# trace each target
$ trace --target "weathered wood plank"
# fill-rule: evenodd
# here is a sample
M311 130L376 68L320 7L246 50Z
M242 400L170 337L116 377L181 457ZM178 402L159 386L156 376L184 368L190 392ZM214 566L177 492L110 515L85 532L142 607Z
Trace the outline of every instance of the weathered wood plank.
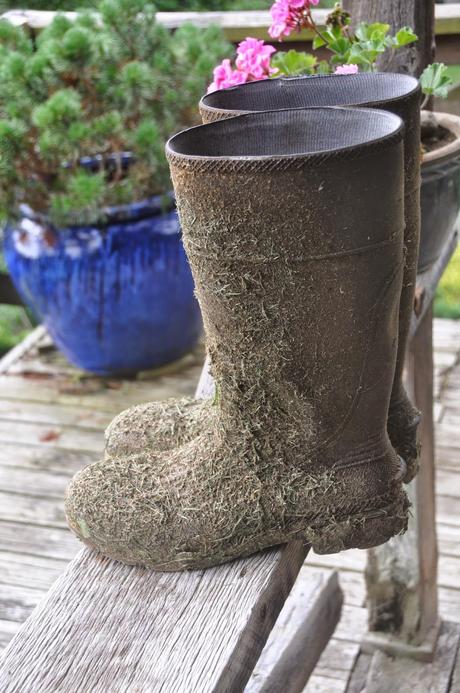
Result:
M435 658L432 663L425 663L403 658L391 657L382 652L375 652L366 680L365 693L387 693L392 690L405 691L417 693L448 693L450 681L457 653L460 638L458 625L444 623L441 629Z
M68 562L66 559L58 559L41 556L25 555L4 551L0 551L0 583L9 587L22 588L31 588L45 592L62 573Z
M31 445L24 445L19 441L16 443L7 443L3 442L0 446L0 467L40 470L54 472L61 474L72 475L85 466L100 459L100 452L64 450L59 448Z
M362 572L348 571L340 571L340 582L341 588L344 593L344 603L348 606L364 607L365 603L365 591L364 576ZM324 579L324 575L329 575L333 573L334 569L312 566L307 561L303 564L296 581L296 589L302 589L306 590L310 589L310 585L314 585L318 579Z
M346 682L338 679L317 675L313 675L304 689L303 693L345 693Z
M445 468L452 468L454 469L460 467L460 449L445 447L447 446L441 445L437 440L436 451L436 463L438 467Z
M21 624L20 622L8 620L0 619L0 653L6 646L10 641L19 628Z
M458 526L460 526L460 498L458 498L451 496L438 495L436 499L436 516L438 521L447 524Z
M460 557L460 526L441 522L437 522L437 526L439 550L441 555Z
M168 28L175 29L187 22L191 22L198 26L206 27L212 24L217 24L223 28L228 40L238 41L244 38L249 30L251 36L258 36L262 32L262 37L266 39L268 26L271 24L269 11L254 11L198 12L157 12L158 21ZM437 35L448 35L460 33L460 8L458 4L451 5L436 5L436 20L435 29ZM49 11L17 10L10 10L5 16L16 25L26 24L37 31L49 25L55 13ZM324 23L329 10L323 10L313 9L313 15L316 21L320 26ZM313 37L312 32L303 31L297 38L302 40ZM65 16L73 17L75 13L69 12ZM296 40L292 35L285 40Z
M367 609L363 606L362 607L346 604L343 606L341 619L334 633L334 638L343 641L360 644L363 636L367 629L368 615Z
M343 601L343 593L340 589L337 572L325 574L315 582L311 581L308 585L308 592L303 588L307 586L305 582L295 585L285 604L257 663L254 671L244 693L301 693L330 638L339 620Z
M367 675L372 659L372 655L361 652L356 660L352 671L351 672L348 684L346 688L346 693L365 693L365 687Z
M449 693L460 693L460 649L458 649L457 654L452 673L451 682Z
M55 404L43 404L35 402L4 400L0 398L0 420L5 421L44 424L48 426L69 426L100 431L106 428L113 418L113 414L95 409L80 408L69 406L65 407Z
M69 561L77 554L81 546L73 534L66 528L44 527L33 524L25 524L0 520L0 552L8 552L17 554L21 556L34 556L58 559ZM2 582L3 566L0 566L0 580Z
M56 404L60 406L83 407L110 413L114 415L131 406L154 399L162 400L172 397L192 396L199 378L199 368L187 370L187 378L182 375L164 377L154 381L109 381L101 379L92 379L87 382L72 382L68 379L24 377L18 376L0 375L0 392L3 400L21 400L25 401Z
M7 493L0 490L0 519L15 522L32 523L39 526L66 527L63 500L59 503L55 499L32 497L19 494Z
M431 635L438 626L437 599L437 548L435 506L434 426L432 414L433 392L432 373L433 369L432 308L430 303L421 322L416 324L415 336L411 342L408 361L408 382L416 403L424 415L418 432L421 444L420 467L417 477L408 487L408 494L413 506L406 535L392 538L388 543L368 551L367 581L371 632L365 636L366 650L375 647L386 647L389 643L396 652L399 642L406 652L406 644L410 643L411 647L425 649L425 643L431 642ZM429 653L422 655L428 657Z
M27 495L31 497L54 498L58 501L61 501L66 487L69 481L70 475L65 473L61 474L39 470L38 471L13 467L0 467L0 488L4 492Z
M349 678L355 662L361 648L358 643L343 641L332 638L322 654L315 670L315 674L332 678L336 678L347 682Z
M242 690L305 557L305 549L297 542L283 549L270 551L214 569L178 574L157 573L116 563L85 550L72 562L7 648L0 673L0 689L3 693L32 690L36 693L58 689L62 693L84 690L101 693L132 690L194 691L198 692Z
M246 683L309 550L297 541L289 545L211 570L166 574L125 566L86 550L75 558L7 648L0 677L0 689L5 692L33 688L34 693L55 689L58 683L61 693L82 689L105 692L110 687L112 692L160 687L165 691L240 691ZM43 499L39 499L43 506L42 519L50 510ZM87 634L98 633L98 637L79 637L82 627ZM54 526L58 521L61 508L54 508ZM203 383L199 396L206 388ZM153 660L157 666L152 670Z
M15 422L13 426L10 422L0 420L0 445L5 442L10 443L18 442L45 447L56 447L62 449L79 450L104 453L104 436L102 431L84 430L56 425L52 426L43 424Z
M446 587L440 587L438 592L440 616L443 620L460 624L460 590Z
M38 590L28 587L20 587L13 585L5 585L0 583L0 619L8 621L22 622L30 615L44 594L43 590Z
M343 571L363 571L366 564L366 552L358 549L352 549L340 553L327 555L318 555L311 551L307 560L307 564L321 567L325 567L335 569L339 569Z

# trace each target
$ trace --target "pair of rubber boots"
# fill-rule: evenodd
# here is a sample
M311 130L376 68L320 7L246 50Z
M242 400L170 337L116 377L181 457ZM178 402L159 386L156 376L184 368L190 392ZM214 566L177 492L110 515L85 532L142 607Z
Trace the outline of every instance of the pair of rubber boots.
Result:
M378 545L407 527L408 501L402 484L416 474L416 428L420 416L409 401L401 381L414 295L419 231L420 92L416 79L396 74L362 74L266 80L210 94L199 105L205 123L170 138L167 150L185 244L202 312L216 396L208 401L185 400L150 403L119 414L107 431L106 458L77 474L67 491L66 506L69 525L84 542L115 559L160 570L179 570L211 566L292 540L302 540L321 553Z

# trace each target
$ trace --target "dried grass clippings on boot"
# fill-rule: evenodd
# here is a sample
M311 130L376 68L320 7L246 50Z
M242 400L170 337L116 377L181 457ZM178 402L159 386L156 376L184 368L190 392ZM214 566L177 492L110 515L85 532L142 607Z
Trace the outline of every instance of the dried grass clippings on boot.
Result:
M283 108L361 105L374 108L383 108L400 116L405 124L404 146L405 152L405 268L399 308L398 354L387 425L389 436L393 446L406 463L406 483L415 476L418 466L417 426L420 420L420 414L409 400L402 383L402 373L413 306L420 228L420 202L419 198L420 170L420 88L416 79L406 75L382 73L361 73L354 75L330 75L270 80L250 83L209 94L201 99L200 108L204 122L211 122L243 113ZM107 434L107 449L111 455L126 450L123 443L125 432L131 428L141 428L148 433L139 437L134 449L147 448L154 451L157 445L174 447L182 435L190 439L199 432L199 413L203 403L190 401L185 411L178 413L174 402L164 405L167 409L160 410L156 404L141 410L138 406L114 421ZM168 419L178 417L178 428L172 427L169 442L165 437L165 428L162 419L164 413ZM304 200L299 203L307 207L308 201Z
M403 275L404 191L402 124L399 118L386 112L358 109L307 109L252 114L197 127L174 136L167 150L187 250L204 319L207 347L219 393L216 403L201 406L199 433L191 438L181 432L176 447L118 451L76 475L68 490L66 506L70 527L87 543L112 558L161 570L204 568L295 539L304 540L320 553L375 545L406 529L408 502L402 486L400 460L387 439L386 424L397 354L398 310Z

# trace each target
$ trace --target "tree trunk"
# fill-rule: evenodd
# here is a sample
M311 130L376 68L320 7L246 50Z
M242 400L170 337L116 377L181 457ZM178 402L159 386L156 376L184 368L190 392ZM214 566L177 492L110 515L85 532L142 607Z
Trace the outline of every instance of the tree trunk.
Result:
M410 45L395 52L387 51L378 63L378 70L385 71L407 73L419 76L426 66L434 60L434 0L387 0L383 2L377 2L373 0L343 0L343 7L351 13L354 26L360 22L384 22L391 25L391 29L395 31L404 26L410 26L420 38L416 44Z

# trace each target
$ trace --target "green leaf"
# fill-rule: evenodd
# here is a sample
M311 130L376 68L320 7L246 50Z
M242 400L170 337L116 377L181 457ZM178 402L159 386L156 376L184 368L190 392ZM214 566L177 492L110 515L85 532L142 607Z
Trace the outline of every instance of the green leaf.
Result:
M289 76L293 76L305 74L312 74L317 63L316 57L311 54L303 52L299 52L294 50L290 50L286 52L279 51L272 57L271 66L277 69L279 74Z
M408 45L417 41L418 37L413 31L410 27L403 27L395 35L396 42L395 46L399 48Z
M324 60L322 60L317 64L316 73L319 74L330 74L332 70L330 65L328 61Z
M336 40L332 42L328 46L330 50L339 55L344 56L348 53L351 48L352 44L350 40L344 37Z
M388 33L390 29L390 25L383 23L373 23L367 26L368 37L372 40L373 39L379 39L385 37Z
M313 41L312 47L316 50L326 45L326 41L321 37L317 35L316 35Z
M355 32L355 37L361 41L365 41L369 39L369 24L365 22L362 22L357 25Z
M423 94L430 96L434 96L442 98L446 98L448 96L449 88L452 84L452 80L448 74L446 65L442 63L433 63L424 70L420 78L420 82Z

